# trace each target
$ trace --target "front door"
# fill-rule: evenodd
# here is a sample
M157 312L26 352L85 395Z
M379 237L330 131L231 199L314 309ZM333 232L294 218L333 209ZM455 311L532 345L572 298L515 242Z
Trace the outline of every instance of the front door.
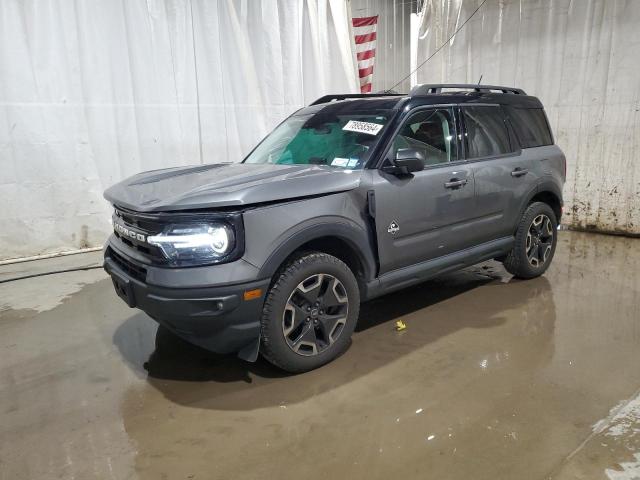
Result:
M409 115L393 140L385 161L395 158L399 151L416 150L424 160L424 169L409 175L399 177L377 169L373 174L373 186L375 194L377 239L381 274L463 249L469 246L466 240L469 221L473 218L474 192L474 180L472 172L465 163L458 158L458 142L456 123L452 108L426 108Z

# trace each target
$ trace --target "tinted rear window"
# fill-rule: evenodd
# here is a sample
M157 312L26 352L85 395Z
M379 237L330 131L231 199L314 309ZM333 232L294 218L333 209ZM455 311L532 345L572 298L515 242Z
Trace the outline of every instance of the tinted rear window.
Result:
M496 106L479 106L475 107L465 107L462 109L466 128L467 158L473 158L493 156L504 154L511 152L509 137L503 114L501 108Z
M545 115L543 109L528 109L508 107L507 111L509 115L514 129L522 148L529 148L553 144L552 135Z

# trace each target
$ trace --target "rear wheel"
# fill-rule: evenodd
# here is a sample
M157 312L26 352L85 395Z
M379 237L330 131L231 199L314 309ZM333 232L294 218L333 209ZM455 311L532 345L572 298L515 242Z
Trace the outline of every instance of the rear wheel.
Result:
M280 271L266 298L261 323L261 353L270 362L289 372L302 372L316 368L332 360L344 352L349 344L351 335L355 327L359 311L359 291L355 277L347 265L335 257L322 253L308 253L295 258Z
M550 206L541 202L535 202L528 206L518 226L513 247L511 251L504 260L504 266L508 272L519 278L527 279L537 277L544 273L549 266L554 256L557 240L557 222L555 214Z

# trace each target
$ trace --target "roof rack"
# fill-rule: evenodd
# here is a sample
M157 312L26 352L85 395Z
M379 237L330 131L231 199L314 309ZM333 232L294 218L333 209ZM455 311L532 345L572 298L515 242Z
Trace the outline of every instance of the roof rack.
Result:
M466 89L478 92L488 93L492 91L499 91L506 94L526 95L526 93L521 89L509 87L489 85L471 84L420 84L413 87L408 96L419 96L431 94L440 94L443 88L450 89Z
M391 93L375 93L371 94L334 94L326 95L317 99L309 105L314 105L336 101L348 99L365 98L371 98L393 96L402 96L405 94Z

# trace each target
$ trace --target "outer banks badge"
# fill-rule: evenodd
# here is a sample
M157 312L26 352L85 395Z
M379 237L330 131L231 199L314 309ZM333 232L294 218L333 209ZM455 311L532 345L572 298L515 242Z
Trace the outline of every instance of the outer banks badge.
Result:
M389 234L394 235L400 230L398 223L395 220L391 222L387 230Z

